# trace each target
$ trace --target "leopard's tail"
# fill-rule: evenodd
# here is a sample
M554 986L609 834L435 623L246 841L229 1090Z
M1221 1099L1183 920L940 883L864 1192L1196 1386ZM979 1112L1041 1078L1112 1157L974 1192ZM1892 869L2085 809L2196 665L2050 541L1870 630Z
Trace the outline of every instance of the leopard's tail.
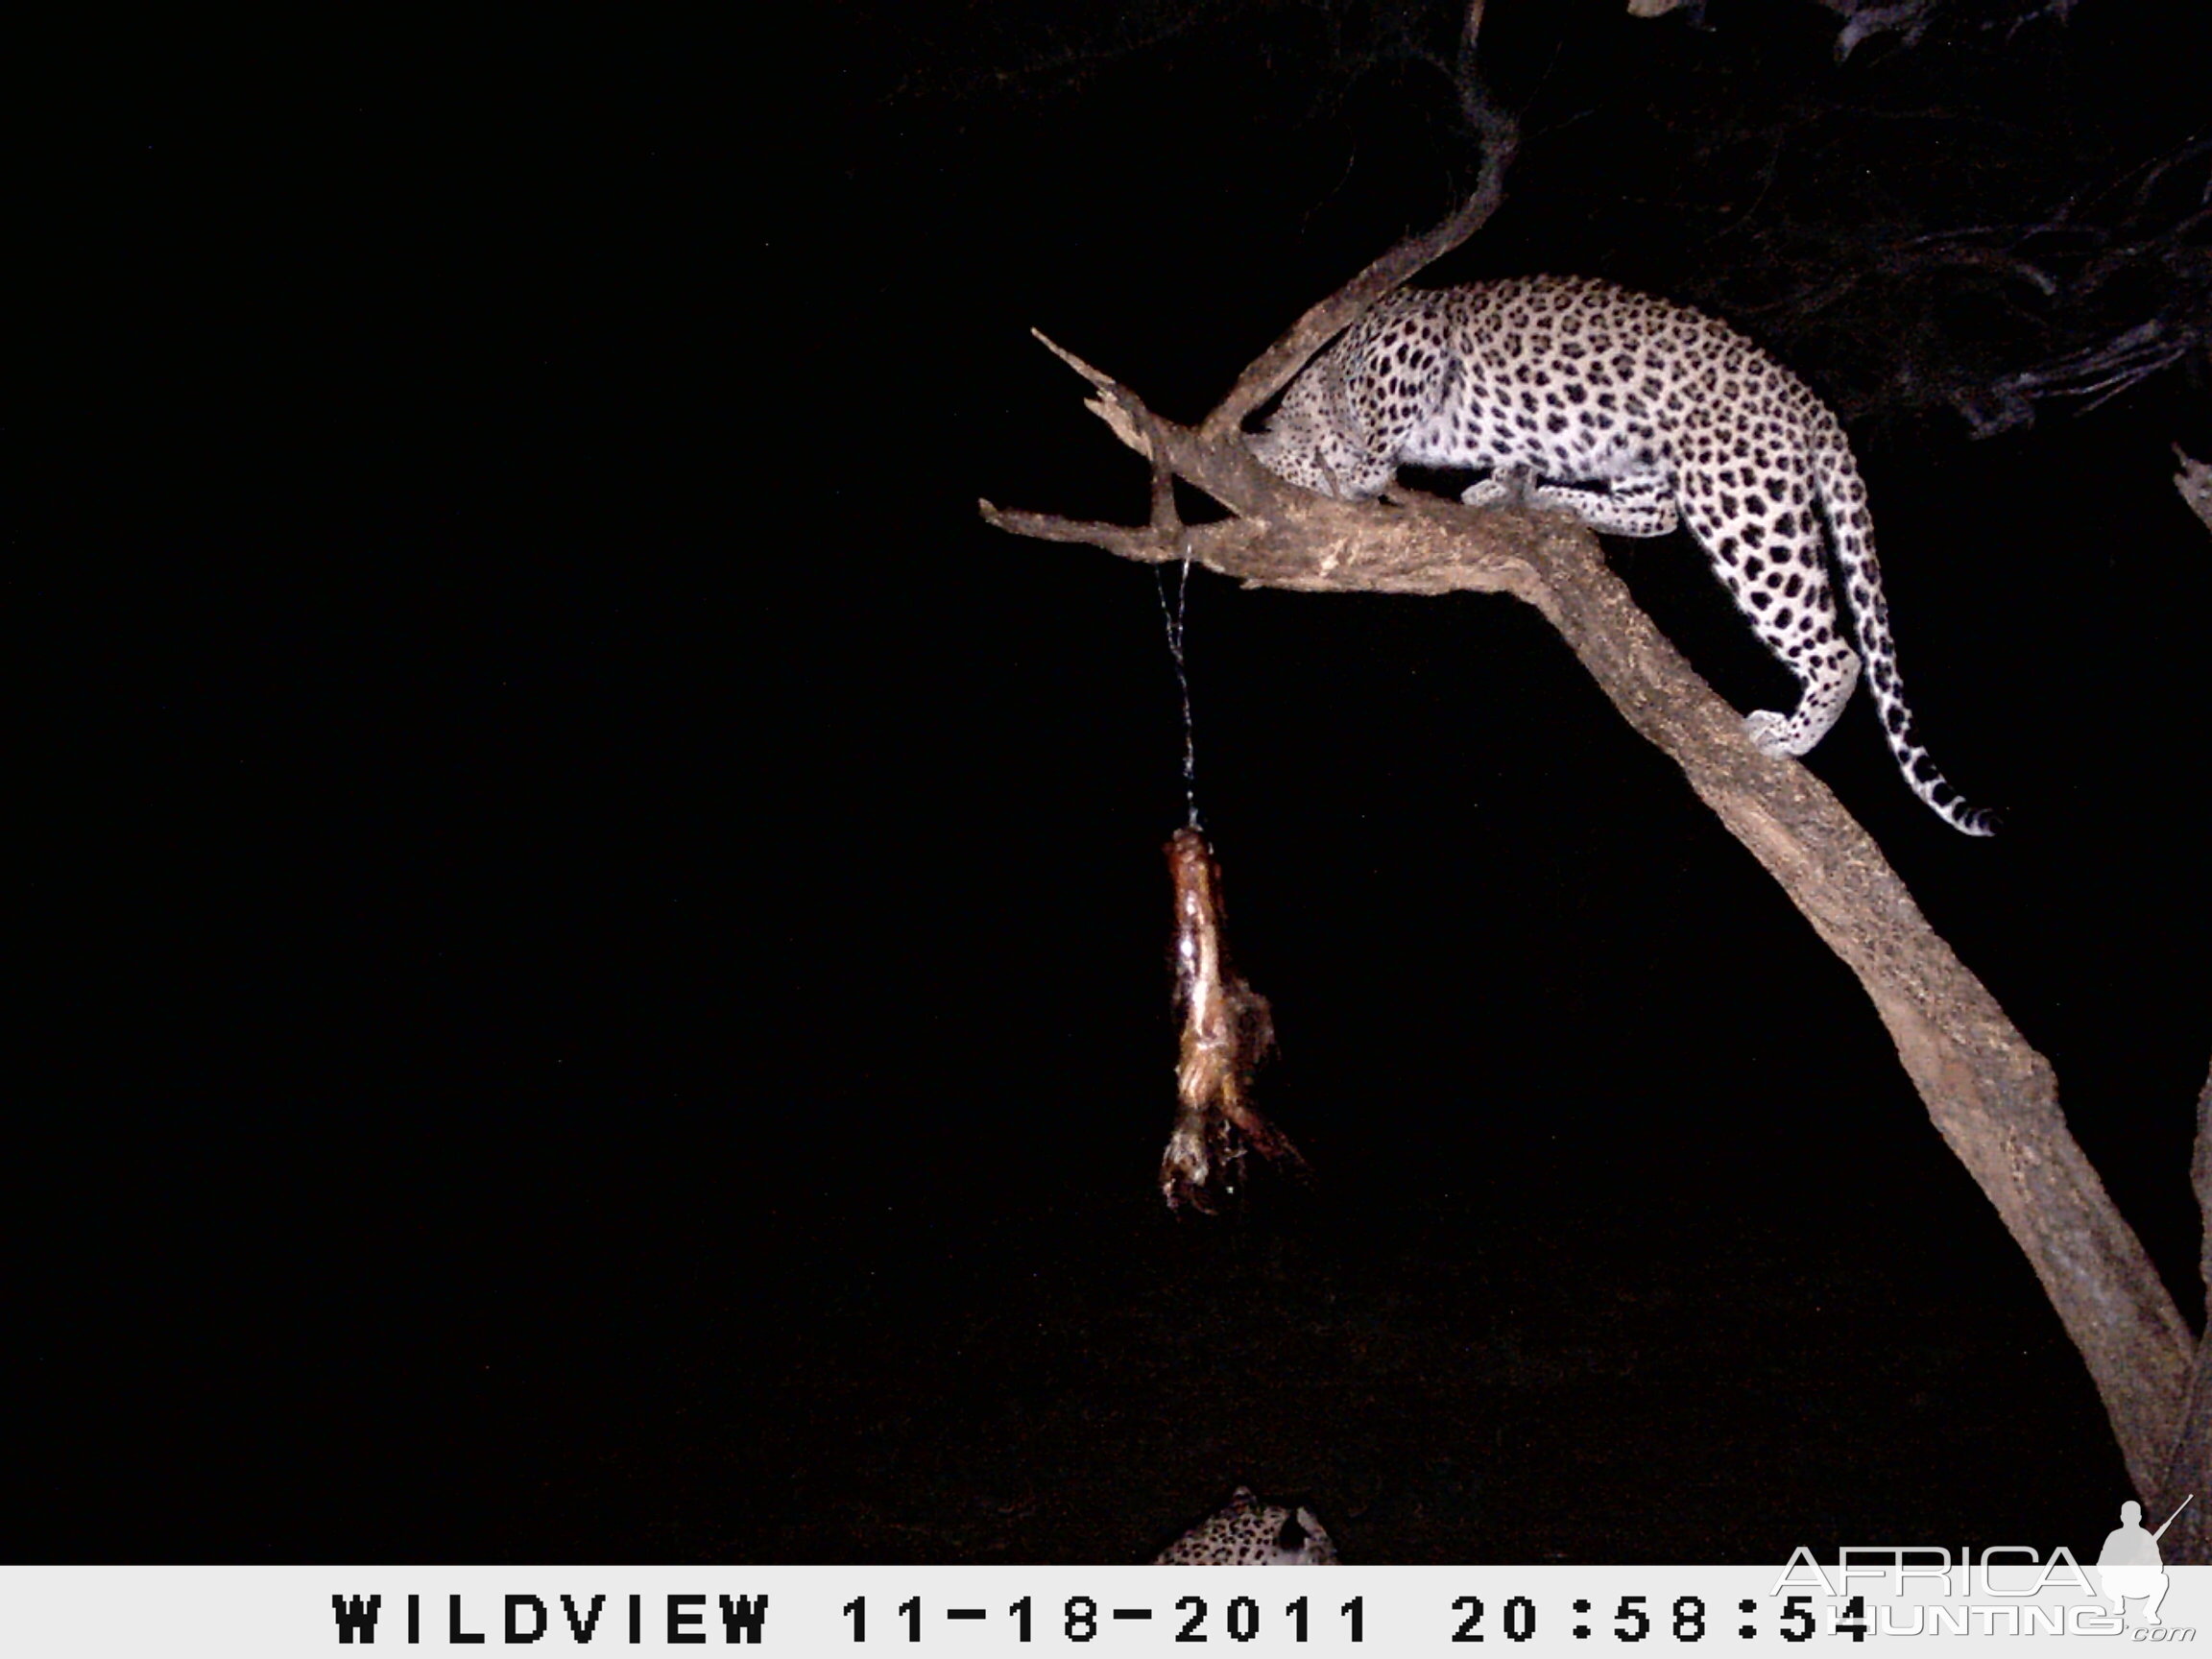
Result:
M1887 743L1911 790L1948 823L1968 835L1987 836L1998 828L1994 812L1972 806L1947 781L1918 738L1913 716L1904 697L1874 544L1864 488L1840 427L1831 423L1828 443L1820 445L1815 460L1815 483L1830 530L1830 538L1869 686Z

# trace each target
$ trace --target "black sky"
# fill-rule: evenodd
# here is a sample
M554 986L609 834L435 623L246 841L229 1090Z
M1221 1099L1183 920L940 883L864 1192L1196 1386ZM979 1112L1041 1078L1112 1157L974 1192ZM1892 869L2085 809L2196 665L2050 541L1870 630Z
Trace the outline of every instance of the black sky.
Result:
M825 1477L778 1380L894 1365L992 1306L1135 1305L1113 1262L1203 1261L1238 1286L1267 1259L1158 1215L1150 1183L1172 1103L1162 841L1180 819L1180 728L1153 575L1094 551L1012 541L980 524L974 501L1136 519L1144 485L1031 325L1190 420L1307 304L1469 184L1475 161L1419 72L1346 77L1303 8L1262 9L1122 50L1099 21L1016 7L825 9L804 39L746 27L201 33L73 59L27 156L53 284L25 329L13 592L31 1061L20 1095L29 1374L44 1400L18 1558L694 1557L853 1549L820 1515L926 1508L886 1384L841 1404L878 1459ZM1724 1558L1887 1525L1834 1454L1789 1462L1789 1367L1847 1375L1867 1442L1929 1489L1896 1526L2093 1542L2126 1490L2096 1400L2024 1262L1929 1125L1857 986L1533 616L1505 602L1248 594L1200 574L1190 594L1199 803L1226 870L1238 950L1283 1034L1262 1095L1318 1173L1214 1230L1266 1240L1372 1298L1470 1273L1468 1389L1491 1389L1529 1305L1603 1349L1618 1286L1662 1286L1688 1346L1723 1326L1741 1372L1640 1417L1634 1378L1522 1464L1621 1491L1662 1441L1780 1492L1768 1530L1730 1530L1731 1488L1663 1495L1690 1523L1647 1546ZM1895 778L1863 700L1812 757L2057 1073L2073 1126L2193 1321L2201 1303L2187 1161L2207 1048L2201 639L2212 548L2169 487L2172 442L2212 451L2203 392L2177 375L1978 445L1946 410L1899 397L1880 331L1811 328L1791 365L1855 417L1910 693L1945 771L2008 819L1995 842L1952 834ZM1431 279L1573 269L1699 300L1783 349L1751 249L1776 246L1729 135L1688 135L1717 98L1793 165L1859 172L1870 198L2024 189L1992 156L2154 155L2203 128L2202 56L2086 8L2021 36L2019 79L1940 39L1833 60L1820 10L1713 5L1707 33L1590 7L1496 7L1497 79L1528 131L1505 211ZM1413 1507L1461 1559L1516 1559L1521 1487L1460 1445L1455 1520L1395 1452L1344 1476L1332 1446L1238 1441L1245 1388L1287 1420L1309 1377L1363 1372L1337 1331L1159 1430L1193 1476L1113 1523L1141 1550L1239 1479L1295 1480L1380 1561ZM1651 613L1740 708L1787 693L1686 541L1611 548ZM944 1409L981 1413L1014 1355L941 1361ZM1819 115L1845 84L1946 119ZM1536 1551L1638 1559L1634 1527ZM2008 104L2057 97L2068 121L2036 128Z

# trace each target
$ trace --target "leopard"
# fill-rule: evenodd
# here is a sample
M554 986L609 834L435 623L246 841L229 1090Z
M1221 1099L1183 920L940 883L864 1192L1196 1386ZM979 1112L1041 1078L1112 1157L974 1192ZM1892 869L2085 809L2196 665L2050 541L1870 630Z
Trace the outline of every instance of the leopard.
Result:
M1238 1485L1227 1504L1204 1522L1187 1531L1154 1560L1157 1565L1258 1565L1262 1566L1339 1565L1335 1548L1317 1519L1306 1508L1262 1503L1248 1486Z
M1949 783L1920 740L1900 680L1864 485L1839 421L1787 367L1724 323L1693 307L1592 277L1531 276L1433 289L1399 288L1376 303L1302 372L1247 444L1262 465L1289 483L1344 501L1372 500L1394 482L1399 465L1488 472L1460 494L1470 507L1523 506L1567 511L1599 533L1647 539L1686 527L1758 637L1800 685L1793 710L1757 709L1744 717L1745 735L1768 757L1802 757L1832 730L1860 681L1863 660L1886 741L1912 792L1957 830L1979 837L1996 830L1995 813L1972 805ZM1852 638L1840 627L1828 553L1851 608Z

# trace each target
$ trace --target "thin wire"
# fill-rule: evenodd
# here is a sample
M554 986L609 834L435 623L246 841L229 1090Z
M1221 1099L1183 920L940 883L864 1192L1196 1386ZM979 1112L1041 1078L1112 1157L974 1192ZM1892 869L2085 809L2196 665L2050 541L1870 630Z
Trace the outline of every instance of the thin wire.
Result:
M1169 649L1173 660L1181 700L1185 740L1183 763L1188 826L1194 830L1202 829L1195 795L1194 726L1185 650L1185 627L1190 561L1187 554L1181 563L1181 573L1175 604L1171 610L1168 604L1164 574L1156 565L1155 575Z

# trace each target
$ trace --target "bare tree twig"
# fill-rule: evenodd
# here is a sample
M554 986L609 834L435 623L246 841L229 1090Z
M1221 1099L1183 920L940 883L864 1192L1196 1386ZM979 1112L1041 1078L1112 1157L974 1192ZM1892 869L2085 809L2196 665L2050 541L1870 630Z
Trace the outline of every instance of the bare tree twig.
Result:
M1455 77L1464 115L1481 146L1482 157L1477 185L1460 206L1429 232L1401 241L1328 298L1308 310L1245 371L1198 430L1205 441L1220 444L1239 429L1244 420L1288 383L1317 350L1375 302L1440 256L1460 245L1487 221L1503 200L1504 180L1518 149L1518 124L1496 104L1479 76L1476 56L1484 0L1471 0L1462 33Z

